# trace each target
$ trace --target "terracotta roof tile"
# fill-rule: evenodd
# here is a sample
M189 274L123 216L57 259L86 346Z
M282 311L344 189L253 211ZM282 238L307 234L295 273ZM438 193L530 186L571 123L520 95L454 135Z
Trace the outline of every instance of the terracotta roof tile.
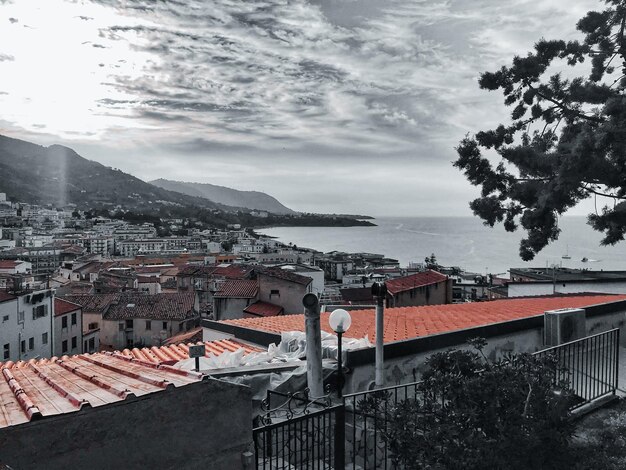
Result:
M258 282L255 280L229 280L222 283L214 295L214 297L223 298L245 298L250 299L256 297L258 290Z
M113 352L114 355L118 355L148 363L157 364L167 364L172 365L178 362L189 358L188 352L190 345L205 344L205 357L218 356L225 352L234 352L243 348L245 354L262 351L260 349L231 339L224 339L222 340L208 341L204 342L200 341L193 341L185 343L167 345L159 347L154 346L150 347L127 349Z
M94 353L68 357L45 359L37 361L0 363L0 429L21 424L44 417L80 411L84 404L94 407L122 401L129 397L140 396L161 391L172 385L176 387L200 381L202 374L175 369L168 366L142 362L109 353Z
M264 275L280 279L285 280L303 285L309 285L313 280L309 277L300 275L281 268L268 268L258 267L256 270L262 275Z
M282 314L284 311L283 307L267 302L261 301L257 301L244 309L243 311L248 314L264 317L275 316Z
M83 308L79 305L62 299L56 296L54 300L55 301L54 308L55 317L69 313Z
M413 307L389 308L385 309L385 342L399 341L420 336L425 336L542 315L546 310L583 307L626 300L626 295L585 295L514 299L507 299L483 302ZM285 331L304 331L304 315L283 315L271 317L226 320L222 322L248 328L277 333ZM353 324L344 336L354 338L362 338L367 335L371 341L375 341L375 310L356 310L350 312ZM321 329L327 332L333 334L328 322L330 312L321 313Z
M445 282L448 278L447 276L433 270L429 270L407 276L391 279L385 282L388 292L392 295L401 292L428 285L437 284L435 283Z

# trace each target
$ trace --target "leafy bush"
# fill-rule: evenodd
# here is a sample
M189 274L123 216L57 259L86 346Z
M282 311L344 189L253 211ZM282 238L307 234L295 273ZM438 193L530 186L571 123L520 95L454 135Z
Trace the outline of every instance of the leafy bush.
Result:
M540 358L526 354L512 355L495 362L489 362L482 353L484 340L473 341L476 351L452 350L432 355L427 361L427 370L419 387L418 399L406 399L389 407L390 397L381 392L357 404L363 412L378 415L377 423L396 464L407 469L556 469L566 458L573 429L568 410L572 395L566 384L558 380L556 359L549 357Z

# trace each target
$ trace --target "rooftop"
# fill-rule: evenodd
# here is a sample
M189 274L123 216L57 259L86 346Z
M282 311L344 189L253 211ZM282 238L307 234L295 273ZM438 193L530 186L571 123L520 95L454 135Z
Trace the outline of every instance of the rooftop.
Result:
M594 271L583 269L577 269L558 267L555 269L545 267L531 268L510 268L511 281L520 276L526 278L536 281L541 281L552 282L554 277L557 282L570 281L605 281L626 280L626 271ZM527 281L519 281L522 282L529 282Z
M251 299L256 297L258 290L258 282L255 280L228 280L221 284L216 292L215 291L214 297L221 298L244 298Z
M205 344L205 357L218 356L225 352L234 352L243 349L245 354L261 351L260 349L231 339L222 339L224 340L206 341L204 342L200 341L187 343L173 344L157 347L156 346L150 347L128 349L113 352L114 356L121 355L127 358L154 364L167 364L171 365L179 361L184 360L189 358L189 345Z
M388 280L386 282L388 292L392 295L402 292L429 285L435 284L446 281L448 277L436 271L430 270L406 276Z
M152 295L133 292L127 293L82 294L63 296L63 299L82 306L84 312L100 312L105 320L119 320L141 318L166 321L173 320L184 320L194 316L195 293L191 292L179 293L160 293Z
M200 381L202 374L175 369L169 366L145 363L122 356L109 353L96 353L68 357L45 359L37 361L0 363L0 429L20 424L50 416L80 411L84 407L96 407L125 400L130 397L139 396L161 391L171 387L177 387Z
M81 309L81 306L77 304L68 301L57 297L54 298L55 302L54 306L55 310L54 309L55 317L59 316Z
M285 280L306 286L312 282L312 278L294 273L284 269L278 268L259 268L258 270L260 275L264 275L272 277L279 279Z
M626 300L626 295L575 295L571 296L537 297L529 298L507 299L483 302L412 307L389 308L385 309L385 343L448 332L542 315L545 311L566 308L577 308ZM252 329L276 333L287 331L304 331L304 314L257 318L252 318L221 321L224 323ZM371 341L375 341L375 310L351 310L352 325L344 336L354 338L363 338L367 336ZM330 312L323 312L321 316L321 329L329 333L334 334L328 323Z
M264 317L275 316L282 314L284 310L283 307L267 302L261 301L257 301L244 309L243 311L248 314Z

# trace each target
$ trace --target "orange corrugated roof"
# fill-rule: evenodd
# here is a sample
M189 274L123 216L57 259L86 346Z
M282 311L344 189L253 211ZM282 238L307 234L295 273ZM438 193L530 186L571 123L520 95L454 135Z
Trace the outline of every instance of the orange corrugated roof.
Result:
M509 321L541 315L548 310L585 307L600 304L626 300L626 295L582 295L577 296L543 297L537 298L507 299L483 302L412 307L389 308L385 309L385 343L391 342ZM278 333L285 331L304 331L304 315L283 315L271 317L225 320L222 322L252 329ZM362 338L367 335L371 341L375 341L375 310L351 310L352 324L345 337ZM333 334L328 322L329 312L321 313L321 329L327 332Z
M47 359L4 363L0 363L0 429L24 423L43 417L79 411L84 404L96 407L124 400L129 397L145 395L163 390L172 385L177 387L200 381L203 374L175 369L169 366L146 363L110 353L95 353Z

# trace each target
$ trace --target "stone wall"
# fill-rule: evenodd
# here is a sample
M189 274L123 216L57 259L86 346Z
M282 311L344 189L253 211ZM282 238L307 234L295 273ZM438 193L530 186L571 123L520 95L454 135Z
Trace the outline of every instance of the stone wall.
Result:
M77 468L102 469L126 468L131 469L243 469L242 452L249 451L252 441L251 422L252 418L250 389L246 387L212 379L127 400L117 403L60 415L0 430L0 462L16 470L31 469L63 470Z

